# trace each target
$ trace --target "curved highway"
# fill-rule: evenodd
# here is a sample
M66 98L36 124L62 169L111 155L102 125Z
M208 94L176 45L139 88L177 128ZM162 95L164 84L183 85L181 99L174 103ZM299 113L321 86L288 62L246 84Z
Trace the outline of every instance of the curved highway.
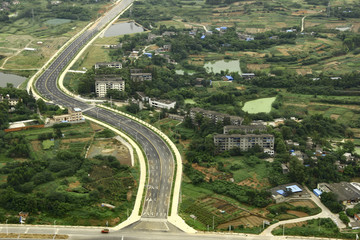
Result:
M171 188L174 170L174 159L172 153L167 145L159 136L149 129L135 121L129 119L114 112L97 107L75 99L67 95L60 90L57 85L57 80L63 69L85 44L105 26L109 21L113 19L128 6L132 3L132 0L123 0L108 12L91 27L83 33L67 47L64 50L51 64L36 81L35 86L40 95L56 104L69 108L77 107L82 109L85 114L116 127L130 135L141 145L147 157L149 166L147 190L142 214L142 218L167 219L169 209Z

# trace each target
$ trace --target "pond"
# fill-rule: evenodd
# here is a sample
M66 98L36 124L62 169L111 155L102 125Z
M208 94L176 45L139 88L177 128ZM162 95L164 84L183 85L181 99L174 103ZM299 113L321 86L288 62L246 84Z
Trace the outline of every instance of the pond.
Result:
M242 110L251 114L254 114L262 112L269 113L271 110L272 103L275 101L276 97L273 97L269 98L263 98L251 101L246 102Z
M50 19L46 21L45 22L46 25L56 26L59 25L71 22L73 20L68 19L54 18L55 19Z
M7 74L0 72L0 87L6 87L7 83L9 83L13 84L14 87L17 87L28 78L24 77L22 77L17 75L11 74Z
M104 34L104 37L111 37L128 34L143 32L144 30L144 29L133 22L126 22L122 23L118 23L114 24L107 29Z
M175 70L175 73L179 75L184 75L185 71L180 69L179 70ZM188 75L192 75L196 72L192 72L186 71Z
M218 60L220 61L208 62L204 65L204 68L208 71L206 72L221 73L221 71L225 71L227 70L230 72L238 72L240 75L242 72L240 66L240 61L238 60Z

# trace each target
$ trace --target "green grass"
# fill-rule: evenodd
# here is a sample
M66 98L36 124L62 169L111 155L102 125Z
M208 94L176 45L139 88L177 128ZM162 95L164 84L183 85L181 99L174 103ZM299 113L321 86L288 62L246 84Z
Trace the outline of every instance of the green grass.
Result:
M42 146L44 150L48 150L49 149L55 145L54 142L54 141L49 140L45 140L42 142Z
M186 104L196 104L196 102L192 99L185 99L184 102Z

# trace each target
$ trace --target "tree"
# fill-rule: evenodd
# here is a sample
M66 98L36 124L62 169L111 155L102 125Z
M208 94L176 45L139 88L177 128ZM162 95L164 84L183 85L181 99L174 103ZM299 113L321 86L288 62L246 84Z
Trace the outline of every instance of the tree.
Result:
M290 159L290 167L289 176L292 180L293 181L300 183L300 184L305 182L306 178L305 169L304 165L296 158L295 157Z
M344 142L342 146L345 152L353 153L355 150L355 144L351 141L349 140Z

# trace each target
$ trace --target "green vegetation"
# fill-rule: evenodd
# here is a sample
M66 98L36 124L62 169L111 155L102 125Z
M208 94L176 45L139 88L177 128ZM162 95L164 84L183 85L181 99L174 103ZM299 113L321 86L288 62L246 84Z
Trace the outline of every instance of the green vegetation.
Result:
M328 218L323 219L315 219L307 221L295 226L289 226L285 225L284 231L285 235L304 236L325 237L330 238L351 239L355 239L355 233L341 233L333 221ZM283 228L278 226L272 233L275 235L283 235Z
M44 150L49 150L51 147L55 146L55 145L54 141L49 140L45 140L42 142L42 146Z

